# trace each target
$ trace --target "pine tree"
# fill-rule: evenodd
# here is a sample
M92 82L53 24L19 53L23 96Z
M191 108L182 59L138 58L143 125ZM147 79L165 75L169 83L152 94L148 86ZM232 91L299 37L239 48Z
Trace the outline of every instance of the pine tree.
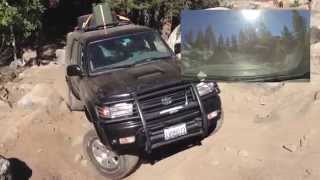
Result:
M222 35L220 35L219 38L218 42L218 46L220 49L225 47L224 40Z
M243 31L244 30L240 30L239 35L239 44L242 45L246 44L247 42L247 37Z
M286 41L292 41L294 38L292 34L289 30L287 26L284 26L283 30L281 34L282 38Z
M232 35L231 40L231 45L233 50L237 50L238 48L237 37L234 35Z
M194 43L193 31L191 30L186 34L185 38L185 42L190 45L192 46Z
M209 25L206 30L205 33L205 45L206 49L212 49L216 48L216 43L217 45L215 34L211 25Z
M264 23L260 23L259 28L259 34L260 40L263 44L264 43L270 42L270 40L272 37L272 35L270 31L269 31Z
M295 11L292 12L293 27L295 35L295 37L298 39L302 39L303 41L304 37L304 36L307 30L306 25L306 23L304 19L299 13L299 12L295 10Z
M199 49L204 49L205 45L204 47L204 38L205 40L204 35L201 29L198 31L197 37L195 41L194 46L195 47Z
M230 40L228 36L226 39L225 47L227 48L230 48Z
M20 43L33 35L35 36L37 32L39 32L41 28L41 16L45 9L45 8L41 0L37 0L27 1L26 0L20 1L16 1L0 0L0 55L12 47L13 49L13 56L16 61L17 55L18 47ZM0 56L0 61L2 58Z

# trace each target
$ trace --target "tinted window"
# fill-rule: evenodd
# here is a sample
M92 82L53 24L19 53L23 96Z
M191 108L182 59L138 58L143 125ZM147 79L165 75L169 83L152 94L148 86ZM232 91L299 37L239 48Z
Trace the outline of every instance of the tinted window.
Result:
M148 32L144 33L141 33L113 38L96 42L90 44L88 50L88 56L90 64L90 69L93 71L98 71L107 68L112 68L121 65L129 63L137 63L144 60L152 58L157 58L166 57L171 55L171 53L158 34L153 32Z

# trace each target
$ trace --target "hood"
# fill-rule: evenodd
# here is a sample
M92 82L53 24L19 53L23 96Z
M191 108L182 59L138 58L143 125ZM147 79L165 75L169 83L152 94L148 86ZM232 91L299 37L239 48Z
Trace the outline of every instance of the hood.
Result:
M181 74L180 67L177 60L171 59L165 60L160 60L142 64L137 64L136 66L128 68L111 71L97 76L92 77L88 77L86 83L86 87L90 89L92 93L98 96L99 99L103 98L118 95L130 93L141 90L172 81L176 81L181 80Z

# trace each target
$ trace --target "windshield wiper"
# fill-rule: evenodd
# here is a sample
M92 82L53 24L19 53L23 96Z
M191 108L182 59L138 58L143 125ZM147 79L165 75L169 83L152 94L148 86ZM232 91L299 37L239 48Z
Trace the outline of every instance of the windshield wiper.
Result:
M282 75L262 76L220 76L210 75L204 79L207 79L205 80L223 81L236 82L240 81L249 82L278 82L294 80L299 80L310 79L309 73L305 73L303 74L298 74L286 75ZM194 76L189 74L185 74L184 76L183 74L184 79L188 79L189 80L191 79L200 80L196 75Z
M122 64L113 66L107 67L107 69L116 69L127 68L135 66L137 64L135 62L131 62L131 63Z
M167 59L167 58L171 58L173 56L164 56L160 57L151 57L143 59L135 63L138 64L148 62L156 60Z
M152 61L157 60L163 59L171 57L172 56L164 56L162 57L152 57L146 58L136 62L132 62L118 65L110 66L106 68L109 69L116 69L127 68L135 66L135 65L144 63Z

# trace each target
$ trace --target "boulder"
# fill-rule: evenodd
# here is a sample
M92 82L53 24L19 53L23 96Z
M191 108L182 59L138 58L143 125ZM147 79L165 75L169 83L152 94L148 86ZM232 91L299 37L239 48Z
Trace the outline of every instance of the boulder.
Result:
M320 9L320 1L316 0L313 0L312 4L311 8L312 6L312 10L319 11Z
M55 53L56 57L56 60L58 64L64 65L65 63L65 49L57 49Z
M26 64L25 63L22 59L19 59L12 61L9 66L10 68L17 69L18 67L22 67Z
M320 10L316 11L317 10L313 10L311 14L311 25L312 27L316 27L316 28L320 29Z
M20 99L17 103L18 107L26 108L30 108L36 105L47 105L49 101L50 94L52 91L52 89L48 86L50 85L42 84L36 84L31 91Z
M3 111L1 112L8 111L9 111L10 107L8 103L5 102L0 100L0 112Z
M315 43L317 44L312 44L311 47L311 61L310 59L311 67L311 73L314 74L319 74L320 72L320 43Z
M25 49L23 54L22 55L22 60L27 64L31 61L35 59L37 56L37 55L36 51L29 49Z
M55 57L55 52L56 46L54 45L45 45L47 46L43 46L42 49L42 58L51 58Z
M9 95L9 91L6 87L2 86L0 86L0 100L6 101L8 99Z
M311 35L310 40L311 44L317 43L320 42L320 29L315 27L312 27L311 30Z

